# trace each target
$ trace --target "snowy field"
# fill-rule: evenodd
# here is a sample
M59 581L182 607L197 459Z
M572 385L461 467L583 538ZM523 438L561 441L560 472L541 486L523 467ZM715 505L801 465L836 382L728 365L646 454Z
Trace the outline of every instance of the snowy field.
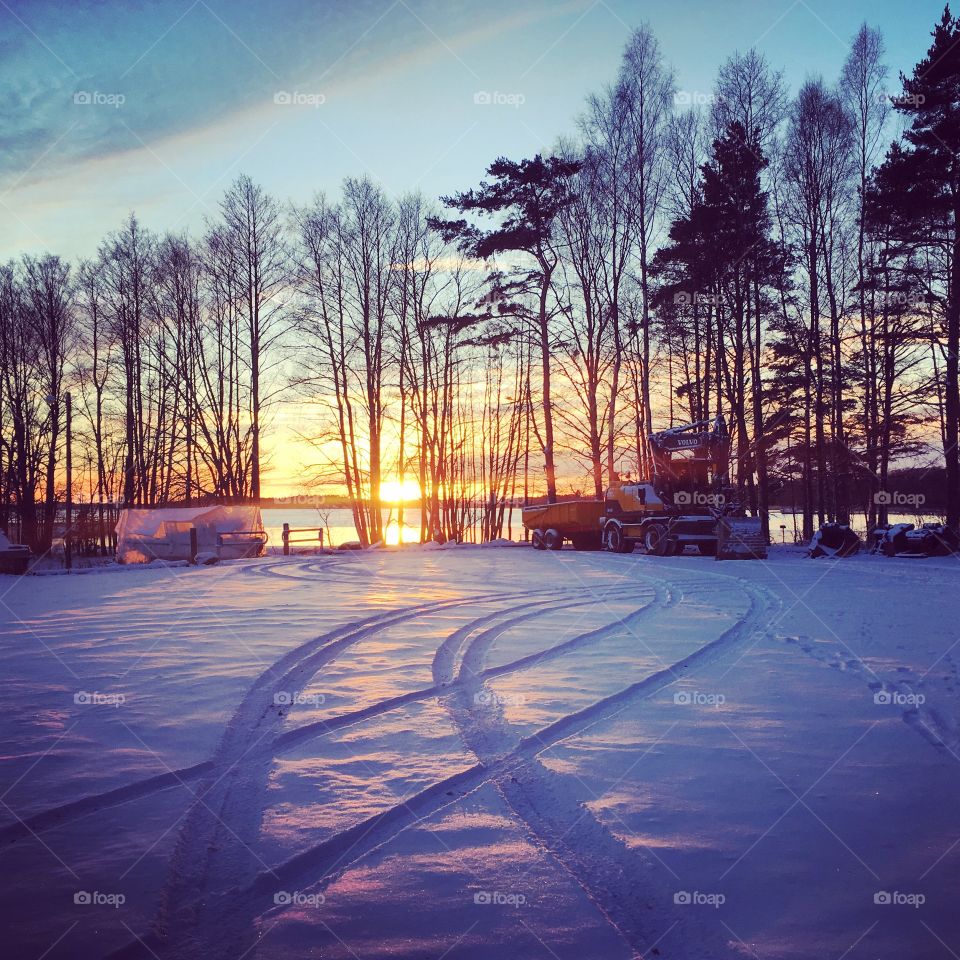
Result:
M916 959L960 956L960 564L950 559L810 561L787 549L760 563L475 547L274 559L195 569L125 569L68 577L0 578L0 909L3 958L189 958L193 960L558 958L730 958Z

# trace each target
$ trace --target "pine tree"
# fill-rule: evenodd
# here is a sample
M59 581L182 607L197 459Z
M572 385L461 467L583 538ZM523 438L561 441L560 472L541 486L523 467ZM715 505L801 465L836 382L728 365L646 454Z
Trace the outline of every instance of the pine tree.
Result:
M581 167L578 162L556 157L538 156L517 162L500 157L487 170L492 182L483 182L477 189L442 198L445 205L462 213L473 213L500 219L498 225L486 231L465 220L447 221L432 218L430 222L449 241L455 242L468 254L485 259L504 253L521 252L533 258L537 267L528 277L536 290L538 305L535 318L536 332L540 347L542 371L543 445L548 501L555 502L557 495L551 377L550 311L547 304L550 284L560 256L553 244L554 224L560 212L571 200L569 181Z
M958 355L960 351L960 21L952 16L948 5L932 34L933 40L926 57L915 66L912 76L901 75L904 94L892 100L894 107L912 121L903 136L904 144L894 144L874 179L873 216L875 226L884 226L896 235L905 249L927 247L935 258L938 249L947 250L947 260L943 341L943 439L947 486L946 525L955 533L960 532L960 459L957 452L960 435L960 388L958 384Z
M694 205L689 216L676 220L671 228L671 244L661 252L656 262L661 275L669 278L666 297L682 308L687 297L694 325L705 319L715 354L716 412L729 407L737 431L737 483L747 488L752 506L761 517L767 533L768 515L767 441L763 427L764 384L762 379L763 321L767 306L764 295L782 273L781 253L772 239L767 193L761 187L761 173L768 163L754 136L735 120L713 144L712 158L702 166L701 198ZM709 415L709 383L705 392L704 415ZM748 422L753 421L752 443Z

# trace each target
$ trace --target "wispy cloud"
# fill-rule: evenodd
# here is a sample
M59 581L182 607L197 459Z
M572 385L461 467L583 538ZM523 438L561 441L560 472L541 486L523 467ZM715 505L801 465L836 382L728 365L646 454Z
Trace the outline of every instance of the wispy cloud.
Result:
M470 71L475 83L482 68L468 63L472 44L499 33L521 29L546 16L555 16L584 3L532 5L517 13L504 4L459 7L430 0L353 0L349 3L278 0L268 5L220 0L183 0L179 3L103 1L68 6L36 2L17 14L0 3L0 34L6 37L0 51L0 182L24 176L30 182L82 161L139 149L160 139L204 130L271 105L277 91L313 90L318 84L326 90L389 84L391 73L452 57L451 71ZM70 127L71 132L52 157L43 154Z

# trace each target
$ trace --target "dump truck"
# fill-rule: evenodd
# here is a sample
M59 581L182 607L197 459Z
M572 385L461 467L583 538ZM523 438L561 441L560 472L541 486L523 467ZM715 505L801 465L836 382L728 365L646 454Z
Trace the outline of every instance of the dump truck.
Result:
M523 526L531 532L531 542L535 549L559 550L568 539L577 550L599 550L602 546L602 522L606 504L601 500L580 500L530 506L522 509Z
M726 558L765 558L767 545L758 518L746 518L727 476L731 440L722 416L713 419L668 429L650 436L652 476L648 481L613 478L603 500L583 500L525 507L521 516L536 549L560 550L567 539L578 549L603 549L618 553L630 553L638 546L647 554L662 556L683 552L687 546L696 547L701 554Z

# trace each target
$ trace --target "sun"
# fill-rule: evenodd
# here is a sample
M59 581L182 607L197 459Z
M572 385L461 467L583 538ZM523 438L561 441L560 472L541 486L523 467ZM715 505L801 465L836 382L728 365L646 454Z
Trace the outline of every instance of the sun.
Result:
M403 502L418 501L421 497L421 490L418 482L412 478L405 478L401 480L397 479L383 481L380 485L380 496L382 502L395 504Z

